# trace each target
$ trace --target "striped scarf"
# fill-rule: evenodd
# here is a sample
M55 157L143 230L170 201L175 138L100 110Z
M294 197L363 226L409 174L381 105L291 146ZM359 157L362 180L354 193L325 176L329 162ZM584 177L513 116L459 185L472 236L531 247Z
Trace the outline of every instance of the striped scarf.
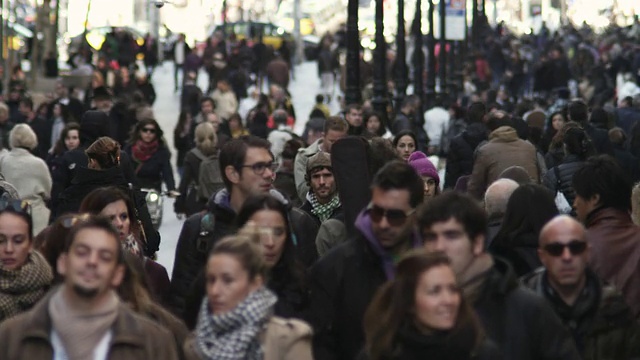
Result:
M329 219L333 213L335 209L339 208L341 205L340 199L337 193L328 203L324 204L320 204L317 199L315 195L310 191L307 195L307 199L310 203L312 207L311 213L319 218L320 222L323 222Z

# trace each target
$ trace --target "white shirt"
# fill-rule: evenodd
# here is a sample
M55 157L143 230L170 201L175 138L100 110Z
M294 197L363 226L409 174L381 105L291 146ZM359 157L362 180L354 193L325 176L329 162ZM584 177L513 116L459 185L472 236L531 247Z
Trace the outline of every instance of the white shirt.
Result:
M441 107L435 107L425 112L424 117L425 120L424 129L430 139L429 146L433 146L440 147L443 135L448 131L448 127L450 118L449 112L445 109Z
M112 337L112 332L113 331L109 330L98 343L94 350L93 355L93 359L86 359L89 360L106 360L109 352L109 345L111 341ZM69 358L63 345L62 341L53 328L51 334L51 344L53 348L53 360L68 360Z
M184 42L180 41L175 44L175 46L174 59L175 63L181 65L184 63L185 59L185 46Z

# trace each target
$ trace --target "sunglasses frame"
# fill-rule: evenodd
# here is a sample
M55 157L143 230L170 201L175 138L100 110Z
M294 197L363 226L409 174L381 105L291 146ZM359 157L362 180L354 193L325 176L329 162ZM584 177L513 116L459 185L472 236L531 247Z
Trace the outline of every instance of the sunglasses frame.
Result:
M412 209L410 212L405 212L401 210L395 209L386 209L378 206L372 203L367 206L367 211L370 217L373 222L378 223L383 220L381 218L386 218L389 225L394 226L400 226L404 225L409 217L414 213L415 213L416 209ZM395 214L397 212L403 215L401 223L400 221L400 217L393 216L389 217L390 212ZM382 213L378 220L376 221L377 215L373 215L374 211L377 212L382 209Z
M551 243L542 247L544 251L551 256L556 257L560 257L564 254L565 248L568 248L571 255L574 256L578 256L582 254L586 251L588 247L587 241L573 240L568 243L564 244L556 242ZM559 249L561 250L554 250Z

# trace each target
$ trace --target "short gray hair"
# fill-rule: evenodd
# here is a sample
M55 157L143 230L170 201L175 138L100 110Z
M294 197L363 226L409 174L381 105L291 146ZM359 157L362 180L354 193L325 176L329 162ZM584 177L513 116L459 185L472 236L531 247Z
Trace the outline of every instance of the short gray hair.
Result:
M510 179L506 179L499 179L492 183L487 189L484 196L484 203L487 214L490 219L500 218L504 217L506 210L508 201L513 192L520 186L516 181Z
M10 133L9 140L10 145L12 149L20 147L25 148L31 150L35 149L38 145L38 140L36 135L29 125L25 124L19 124L14 127Z

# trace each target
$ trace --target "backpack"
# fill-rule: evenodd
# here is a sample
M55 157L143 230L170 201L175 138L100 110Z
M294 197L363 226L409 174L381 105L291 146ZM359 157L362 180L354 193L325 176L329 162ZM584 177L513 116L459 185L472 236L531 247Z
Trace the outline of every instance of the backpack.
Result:
M200 150L196 148L193 153L201 160L196 188L198 198L208 200L211 196L224 187L224 183L221 174L218 157L214 155L208 157L203 154Z

